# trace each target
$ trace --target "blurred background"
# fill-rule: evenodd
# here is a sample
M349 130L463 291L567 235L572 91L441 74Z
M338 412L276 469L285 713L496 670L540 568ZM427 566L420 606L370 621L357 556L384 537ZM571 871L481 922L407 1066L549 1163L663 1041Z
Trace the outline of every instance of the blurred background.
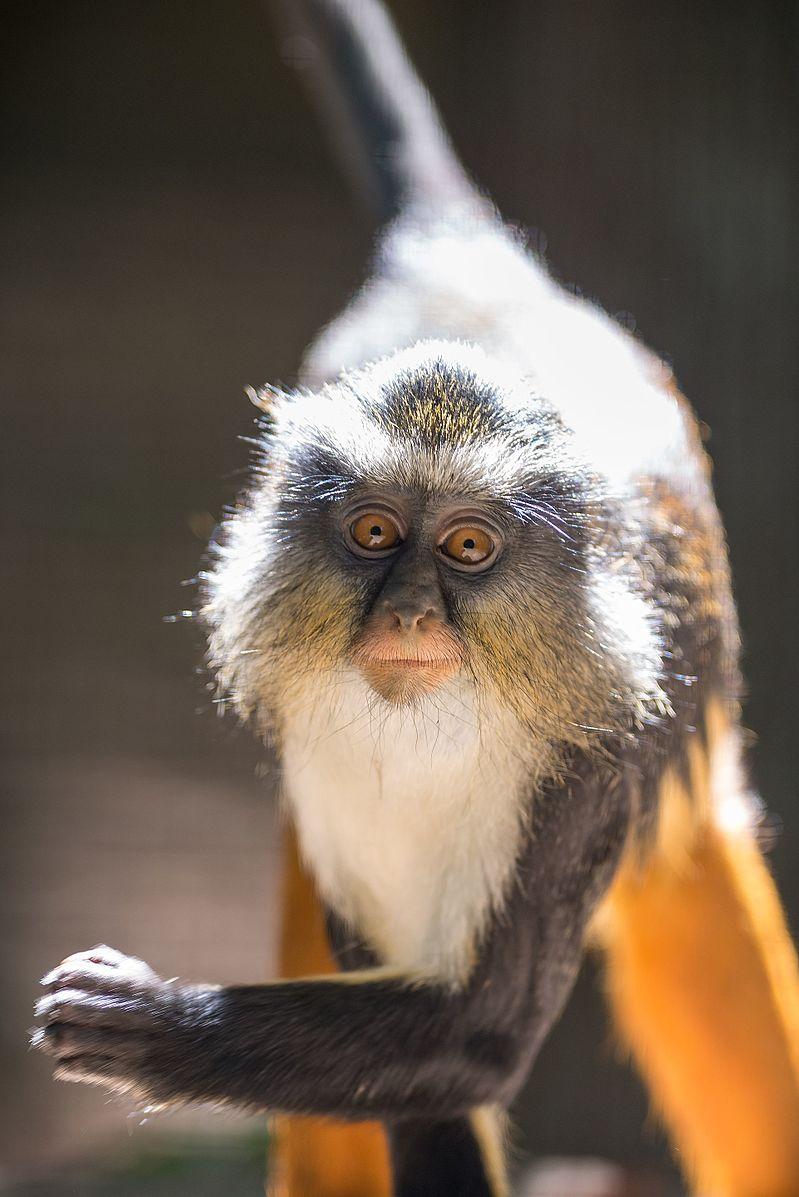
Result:
M191 605L205 539L242 481L253 414L242 393L246 383L292 382L304 346L361 280L374 230L354 205L296 79L283 64L268 12L260 0L11 0L3 6L2 341L3 735L0 1191L17 1194L258 1193L264 1134L260 1120L196 1113L144 1123L98 1091L52 1083L48 1063L25 1049L38 976L66 954L106 940L167 973L222 982L263 979L273 966L277 823L268 779L257 776L262 752L230 721L217 718L201 671L202 640L192 624L163 620ZM797 226L797 60L799 5L786 0L715 5L705 0L393 0L391 8L467 164L510 220L530 228L558 277L596 298L674 362L678 380L708 425L745 635L754 778L782 830L771 857L795 927L799 926L799 807L796 796L797 554ZM667 1150L635 1077L620 1060L602 1009L599 979L590 963L516 1110L518 1158L599 1157L623 1165L649 1197L679 1192ZM553 1164L539 1191L561 1195Z

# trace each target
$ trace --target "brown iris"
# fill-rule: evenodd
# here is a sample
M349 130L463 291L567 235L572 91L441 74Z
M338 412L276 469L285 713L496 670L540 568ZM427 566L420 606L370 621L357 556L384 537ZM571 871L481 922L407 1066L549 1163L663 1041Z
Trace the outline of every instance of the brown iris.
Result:
M464 566L480 565L484 562L494 553L495 547L494 541L484 529L474 526L461 527L450 533L442 543L441 547L446 556Z
M383 512L365 512L357 517L350 526L350 533L354 541L362 550L379 552L388 550L395 547L401 541L401 533L396 523Z

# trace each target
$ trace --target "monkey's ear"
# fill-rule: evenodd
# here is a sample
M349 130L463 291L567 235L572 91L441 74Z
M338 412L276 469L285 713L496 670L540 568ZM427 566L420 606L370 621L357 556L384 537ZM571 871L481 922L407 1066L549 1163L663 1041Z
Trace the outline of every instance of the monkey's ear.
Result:
M250 386L245 387L245 392L249 400L262 414L256 418L256 422L262 434L272 435L276 430L278 407L289 397L279 388L268 383L256 389Z
M278 388L267 384L261 387L255 388L249 385L245 387L245 393L250 402L263 413L269 417L273 417L275 405L281 394Z

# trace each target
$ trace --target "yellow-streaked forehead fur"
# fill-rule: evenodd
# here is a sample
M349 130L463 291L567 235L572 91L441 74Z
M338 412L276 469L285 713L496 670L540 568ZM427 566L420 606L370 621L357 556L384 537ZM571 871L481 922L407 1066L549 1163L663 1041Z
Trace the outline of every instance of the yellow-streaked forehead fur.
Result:
M274 409L278 447L282 439L293 445L312 434L315 444L329 445L350 474L366 483L439 491L486 490L500 497L513 491L530 455L519 434L537 398L532 385L475 346L430 340L395 353L360 370L348 372L316 392L284 396Z

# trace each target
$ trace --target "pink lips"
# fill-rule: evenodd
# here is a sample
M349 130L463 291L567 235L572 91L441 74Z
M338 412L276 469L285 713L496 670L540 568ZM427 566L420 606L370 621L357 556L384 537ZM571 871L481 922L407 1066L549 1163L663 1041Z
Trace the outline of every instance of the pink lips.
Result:
M439 621L421 631L408 634L400 631L388 621L377 620L365 629L353 652L352 661L372 688L388 701L400 704L411 701L434 690L459 671L463 658L463 649L453 630Z

